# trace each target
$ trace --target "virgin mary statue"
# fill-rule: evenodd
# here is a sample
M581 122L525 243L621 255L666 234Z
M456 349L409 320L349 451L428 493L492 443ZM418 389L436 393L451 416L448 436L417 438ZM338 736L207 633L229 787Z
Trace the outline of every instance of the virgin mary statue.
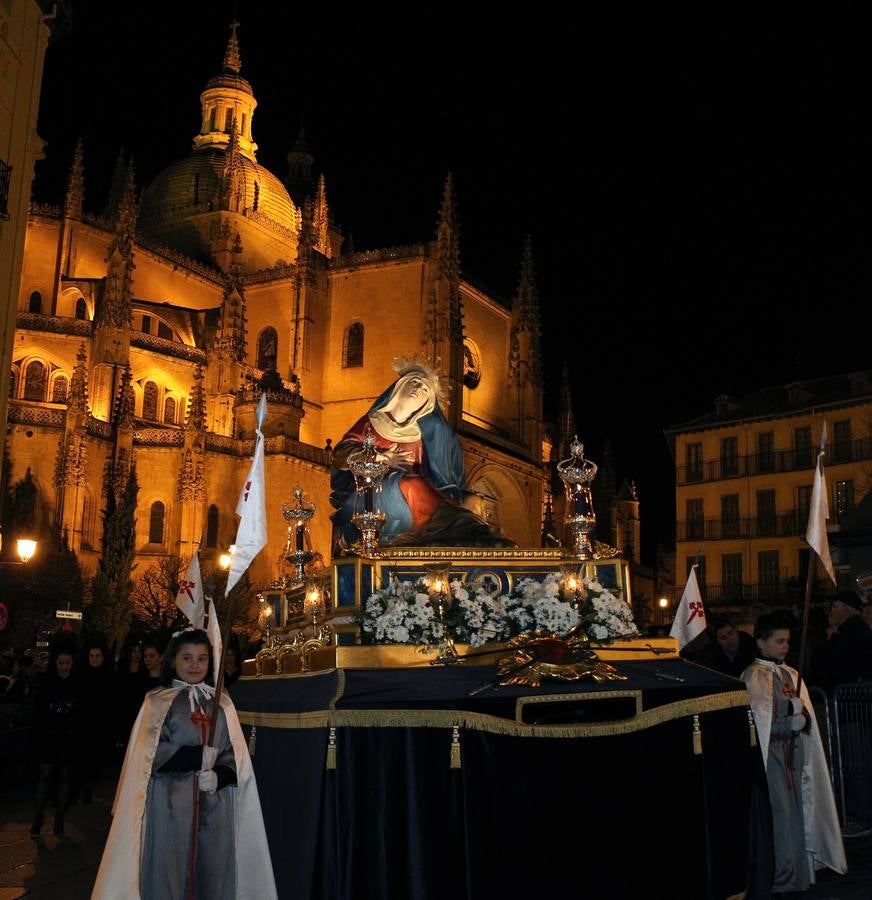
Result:
M331 516L337 531L338 549L347 549L360 537L351 520L354 511L355 485L349 467L361 452L366 432L373 433L378 458L390 467L382 486L381 507L387 519L381 533L381 543L396 546L513 546L513 542L495 533L490 526L462 504L466 491L466 476L461 447L440 408L440 380L434 369L425 362L416 359L399 361L393 365L399 377L373 404L367 413L356 422L334 449L331 477L331 504L338 510Z

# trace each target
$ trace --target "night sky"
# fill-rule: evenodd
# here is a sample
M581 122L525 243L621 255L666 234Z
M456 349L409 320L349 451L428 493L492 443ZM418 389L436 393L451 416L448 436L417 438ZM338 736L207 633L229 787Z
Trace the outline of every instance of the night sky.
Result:
M547 416L555 418L561 366L570 361L577 428L594 460L610 436L619 477L636 478L642 503L643 553L649 560L674 521L674 475L662 428L708 412L718 394L740 396L761 387L869 367L870 223L870 60L857 24L813 22L746 27L674 19L565 22L555 11L520 20L496 6L497 20L475 26L431 6L381 19L374 13L348 21L338 6L315 12L241 0L236 6L243 68L258 101L253 125L259 162L281 177L302 121L337 224L351 232L357 250L432 239L445 175L451 169L456 181L463 274L508 302L515 288L524 236L532 234L542 310ZM35 183L36 198L59 203L76 137L85 142L86 209L101 210L119 147L134 151L139 186L187 152L200 121L199 92L221 67L233 2L157 2L129 4L73 3L73 29L48 49L38 133L49 143Z

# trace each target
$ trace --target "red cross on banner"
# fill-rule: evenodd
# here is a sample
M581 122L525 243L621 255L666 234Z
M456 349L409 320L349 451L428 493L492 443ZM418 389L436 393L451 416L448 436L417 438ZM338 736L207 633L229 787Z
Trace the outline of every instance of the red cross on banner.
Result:
M698 616L704 620L705 620L705 615L702 602L701 600L688 603L688 607L692 612L686 623L689 625L694 618Z
M198 557L196 553L192 558L184 577L179 584L179 590L176 597L176 604L194 628L203 628L205 624L205 608L201 576L199 566Z

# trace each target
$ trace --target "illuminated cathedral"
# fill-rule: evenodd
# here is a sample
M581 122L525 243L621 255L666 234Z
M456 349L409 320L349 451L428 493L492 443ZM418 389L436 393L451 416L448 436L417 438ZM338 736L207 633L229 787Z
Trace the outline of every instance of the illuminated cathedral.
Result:
M549 444L543 433L538 303L529 244L521 254L518 290L508 307L461 278L452 181L446 180L434 241L357 253L344 250L342 233L332 223L324 177L313 179L313 156L301 140L288 156L290 170L283 179L258 164L253 122L257 101L243 69L234 25L220 70L201 93L202 118L189 155L166 168L138 193L132 165L118 165L107 207L100 216L84 211L85 153L80 144L74 153L62 207L32 206L27 229L10 387L8 449L14 479L30 470L38 492L39 527L65 530L86 574L94 574L101 547L103 509L134 463L140 486L136 522L137 563L140 571L162 556L218 555L232 543L238 522L233 510L252 454L257 399L265 390L270 406L265 430L269 545L252 566L252 583L266 586L280 575L286 530L280 507L299 483L319 508L312 526L313 547L330 559L329 480L331 448L393 379L392 358L419 353L437 361L451 400L445 412L464 449L470 506L521 547L540 546L547 498Z

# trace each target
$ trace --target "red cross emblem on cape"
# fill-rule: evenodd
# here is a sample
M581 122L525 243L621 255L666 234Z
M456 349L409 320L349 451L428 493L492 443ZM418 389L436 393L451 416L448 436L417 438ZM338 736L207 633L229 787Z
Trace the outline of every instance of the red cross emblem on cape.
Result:
M192 603L195 602L192 591L196 584L190 581L181 580L178 595L180 598L185 593Z
M190 719L193 724L200 726L201 734L201 742L205 745L208 739L208 729L212 722L212 717L207 715L201 709L190 714Z

